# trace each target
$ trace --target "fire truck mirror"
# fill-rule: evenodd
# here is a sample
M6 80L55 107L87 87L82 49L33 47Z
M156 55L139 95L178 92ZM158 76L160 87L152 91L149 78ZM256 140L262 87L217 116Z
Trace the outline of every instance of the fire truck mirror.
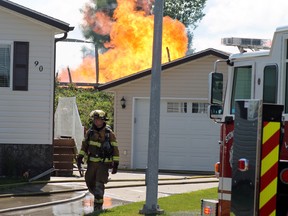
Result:
M216 105L212 104L214 105L209 105L208 108L209 117L212 119L222 119L223 113L223 107L220 105Z
M215 72L211 72L209 75L209 100L210 104L222 104L223 88L223 74L221 73Z

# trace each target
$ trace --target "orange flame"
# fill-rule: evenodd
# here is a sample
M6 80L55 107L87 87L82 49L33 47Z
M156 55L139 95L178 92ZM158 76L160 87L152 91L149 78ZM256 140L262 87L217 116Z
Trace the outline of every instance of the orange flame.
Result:
M110 33L110 42L105 44L106 47L109 47L108 51L99 55L99 82L103 83L129 75L152 67L152 63L154 15L147 15L147 12L143 11L139 11L135 10L136 4L134 0L117 0L118 5L114 12L114 21L109 17L101 13L97 13L93 16L85 17L87 23L97 23L92 18L97 18L98 25L93 30L99 34L104 33L102 34ZM168 47L170 55L170 61L185 56L187 49L188 40L185 27L182 23L169 17L163 17L163 24L162 49L162 63L165 63L169 61L166 49ZM95 83L96 78L95 71L95 60L90 57L83 58L83 62L77 69L71 69L72 82L84 82ZM62 82L69 81L66 70L59 74L59 80Z

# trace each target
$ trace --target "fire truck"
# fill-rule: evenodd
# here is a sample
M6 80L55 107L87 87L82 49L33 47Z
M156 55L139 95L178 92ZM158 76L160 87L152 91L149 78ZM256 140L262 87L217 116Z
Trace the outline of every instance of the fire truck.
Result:
M276 28L271 44L268 40L241 38L222 38L222 43L239 47L239 53L230 55L228 59L215 61L214 71L209 74L209 98L210 104L208 113L213 120L221 125L220 138L219 142L220 152L219 162L215 163L215 172L219 178L218 200L202 200L202 215L217 215L264 216L269 215L288 216L288 26ZM217 71L217 64L228 64L227 78L223 81L223 72Z

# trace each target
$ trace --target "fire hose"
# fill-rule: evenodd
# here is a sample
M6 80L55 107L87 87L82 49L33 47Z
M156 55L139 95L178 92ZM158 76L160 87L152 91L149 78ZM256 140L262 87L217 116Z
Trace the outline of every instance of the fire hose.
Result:
M71 189L59 190L44 192L32 192L28 193L10 194L0 194L0 198L18 197L37 196L47 196L55 194L67 193L83 191L83 193L78 196L71 198L54 201L36 204L29 205L10 208L0 209L0 213L11 212L16 211L36 208L64 203L71 202L84 198L88 192L87 188L80 188L76 189ZM159 179L160 182L158 183L159 186L164 185L171 185L190 184L213 183L218 182L218 180L211 180L191 181L187 181L187 180L208 178L213 176L192 176L194 177L176 178L171 178ZM145 179L119 179L115 180L111 180L108 182L130 182L141 181L145 183L134 184L120 185L113 185L104 187L107 189L125 188L134 187L141 187L146 186ZM25 184L36 184L57 183L83 182L84 182L83 178L78 180L61 180L43 181L31 182ZM19 184L15 184L7 185L11 187L15 186L19 186L26 185L22 183L17 183ZM168 181L166 182L161 182L162 181Z

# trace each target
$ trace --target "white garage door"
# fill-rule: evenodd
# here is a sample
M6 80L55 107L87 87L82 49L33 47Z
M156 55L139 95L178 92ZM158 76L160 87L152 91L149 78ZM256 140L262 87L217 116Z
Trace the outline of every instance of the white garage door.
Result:
M161 99L160 124L159 162L159 169L168 170L210 171L214 171L214 165L219 159L219 147L218 143L220 131L220 125L215 123L207 117L207 104L202 102L189 100L175 100ZM135 101L134 118L134 130L133 153L133 168L138 169L145 169L147 165L148 150L149 112L150 107L148 99L136 99Z

